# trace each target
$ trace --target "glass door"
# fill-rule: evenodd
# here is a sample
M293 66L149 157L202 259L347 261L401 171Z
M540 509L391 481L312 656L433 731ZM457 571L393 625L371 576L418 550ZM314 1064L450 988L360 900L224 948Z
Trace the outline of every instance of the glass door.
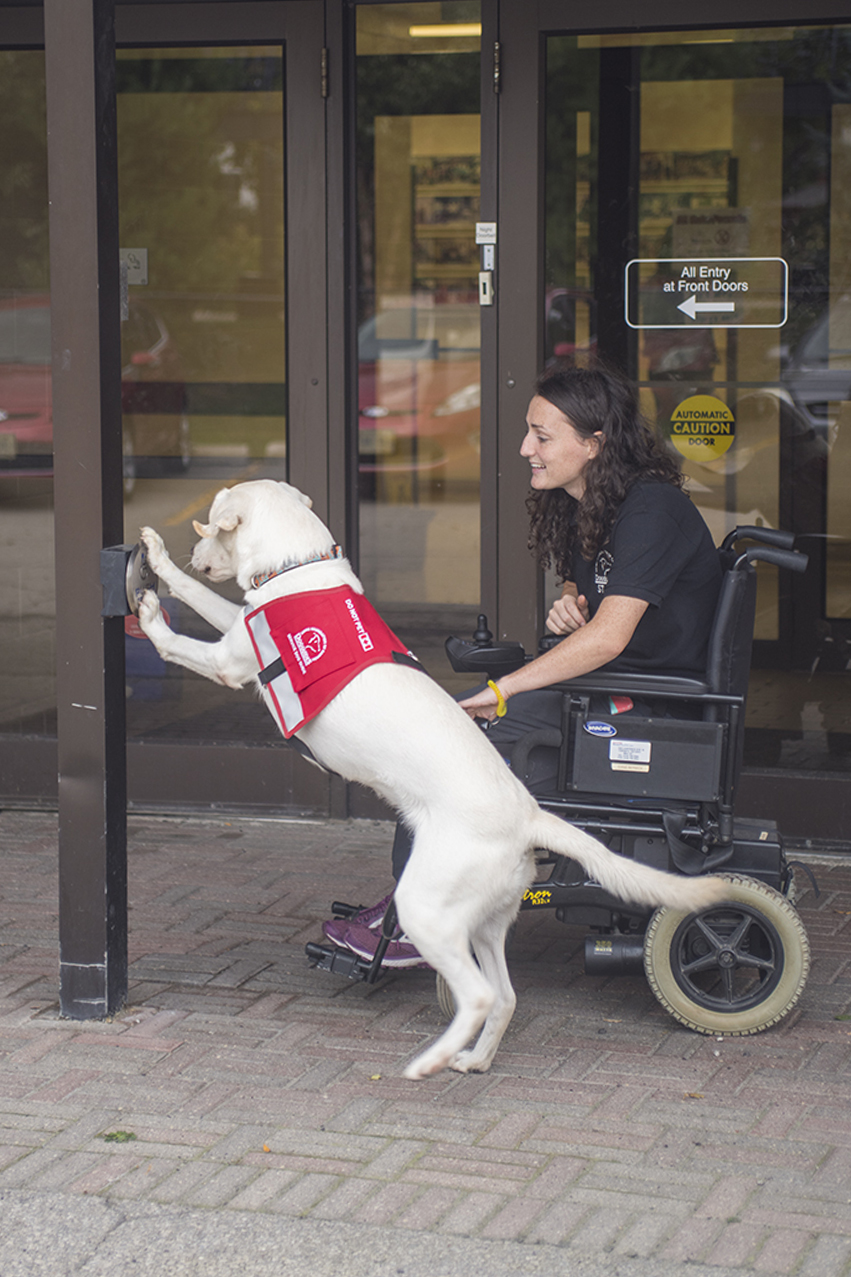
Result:
M478 276L481 264L475 226L481 217L480 4L463 0L442 3L357 5L357 211L358 474L360 573L369 596L389 622L445 687L466 686L469 681L450 672L442 647L447 633L472 631L480 604L480 466L481 348Z
M0 168L3 208L0 235L0 501L4 548L0 573L0 649L3 655L0 677L0 754L3 758L4 794L25 800L55 791L56 681L52 433L50 355L47 167L44 56L40 47L0 50L0 107L4 121Z
M593 31L593 14L581 34L569 34L566 9L544 40L545 126L542 141L545 195L538 255L539 365L601 357L621 367L636 384L645 413L682 465L690 494L718 542L737 523L791 528L811 560L804 579L760 568L756 644L746 738L746 766L785 772L843 775L851 769L851 605L849 489L851 389L847 314L849 303L848 182L851 147L851 25L815 25L676 31ZM503 205L520 224L509 192ZM505 95L502 122L513 108Z
M192 526L220 488L249 478L287 478L287 418L284 178L284 49L280 45L122 49L118 51L119 216L122 256L127 268L129 303L122 324L122 375L126 541L133 544L142 525L156 527L176 562L186 562L197 537ZM160 659L132 616L126 623L127 739L149 742L207 741L275 744L278 738L270 716L257 713L253 690L231 693ZM175 598L163 602L174 630L209 639L209 627Z
M177 563L186 562L196 537L192 526L222 487L257 478L287 479L306 489L325 515L327 346L324 16L320 5L297 3L253 8L213 5L187 27L196 5L184 11L179 45L160 28L152 39L142 10L119 36L117 96L120 240L130 299L122 326L125 540L134 542L143 523L159 529ZM280 807L294 798L307 808L327 808L329 780L287 747L250 687L233 693L174 665L164 665L131 617L126 626L128 765L131 803L160 807L172 802ZM178 600L163 600L173 628L201 639L216 635ZM240 592L232 582L226 590L236 601Z
M186 564L193 541L192 519L203 515L219 488L252 477L291 479L313 494L323 514L327 503L327 351L325 101L322 77L323 7L305 3L259 6L218 3L119 7L116 17L119 224L126 297L121 324L125 542L133 544L146 523L160 530L176 563ZM1 51L5 138L0 159L0 188L5 192L0 240L0 498L9 548L0 577L0 627L5 658L0 691L0 746L5 795L27 801L54 799L56 722L53 474L44 56L40 47ZM130 617L125 640L130 802L158 808L173 803L280 804L292 797L296 776L309 772L299 799L307 808L328 806L328 782L287 749L252 692L234 693L162 661ZM173 628L205 639L213 633L174 599L162 600ZM297 296L299 324L288 324L288 298Z

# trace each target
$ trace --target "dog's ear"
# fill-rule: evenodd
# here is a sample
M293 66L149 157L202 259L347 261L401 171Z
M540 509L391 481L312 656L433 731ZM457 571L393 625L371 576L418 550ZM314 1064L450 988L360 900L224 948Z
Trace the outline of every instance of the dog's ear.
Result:
M216 537L220 531L233 531L238 525L240 521L239 516L232 512L226 512L215 521L215 523L204 525L193 519L193 528L200 537L208 539Z
M223 489L216 497L211 507L210 514L210 521L206 526L193 519L193 526L197 534L203 538L215 538L221 531L228 532L233 531L239 524L241 520L237 509L238 503L234 498L230 489Z
M293 485L283 482L279 485L286 489L297 497L300 501L306 505L308 509L312 509L313 505L312 499Z
M224 509L216 518L216 530L229 532L234 530L240 522L240 516L233 510Z

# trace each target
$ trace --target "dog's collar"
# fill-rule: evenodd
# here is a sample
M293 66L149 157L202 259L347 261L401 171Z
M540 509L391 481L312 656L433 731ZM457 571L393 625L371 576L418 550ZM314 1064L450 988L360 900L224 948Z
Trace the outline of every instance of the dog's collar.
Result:
M251 579L251 589L257 589L271 580L280 575L300 567L319 562L340 559L345 556L340 545L334 544L330 551L319 554L309 559L284 565L277 569L262 573L255 574Z

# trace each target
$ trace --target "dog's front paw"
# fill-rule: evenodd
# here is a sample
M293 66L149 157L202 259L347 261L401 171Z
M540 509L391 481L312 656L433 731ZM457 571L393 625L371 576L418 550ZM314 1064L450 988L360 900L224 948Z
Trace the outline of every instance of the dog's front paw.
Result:
M145 590L139 599L138 610L138 618L140 627L148 636L153 638L158 629L168 628L163 618L157 594L151 590Z
M162 576L173 563L160 534L150 527L145 526L140 529L140 538L145 548L147 560L156 576Z

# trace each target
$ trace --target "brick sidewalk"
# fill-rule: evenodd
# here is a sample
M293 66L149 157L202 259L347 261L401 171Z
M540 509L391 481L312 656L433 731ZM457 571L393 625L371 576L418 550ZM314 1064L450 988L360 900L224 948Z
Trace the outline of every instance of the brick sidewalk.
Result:
M400 1069L441 1027L430 971L406 971L372 988L309 969L303 950L335 897L370 903L387 889L392 826L378 822L329 823L132 818L130 824L130 1006L111 1022L75 1024L57 1017L55 817L11 811L0 813L0 1192L99 1196L102 1200L332 1222L450 1238L561 1247L566 1257L653 1261L666 1268L686 1263L727 1271L830 1277L851 1271L851 860L814 864L823 895L817 900L800 873L801 908L815 960L802 1006L781 1026L756 1038L719 1040L689 1033L664 1014L642 978L594 979L583 975L581 930L563 927L551 914L521 915L510 958L520 1004L491 1074L465 1077L447 1073L421 1084L403 1081Z

